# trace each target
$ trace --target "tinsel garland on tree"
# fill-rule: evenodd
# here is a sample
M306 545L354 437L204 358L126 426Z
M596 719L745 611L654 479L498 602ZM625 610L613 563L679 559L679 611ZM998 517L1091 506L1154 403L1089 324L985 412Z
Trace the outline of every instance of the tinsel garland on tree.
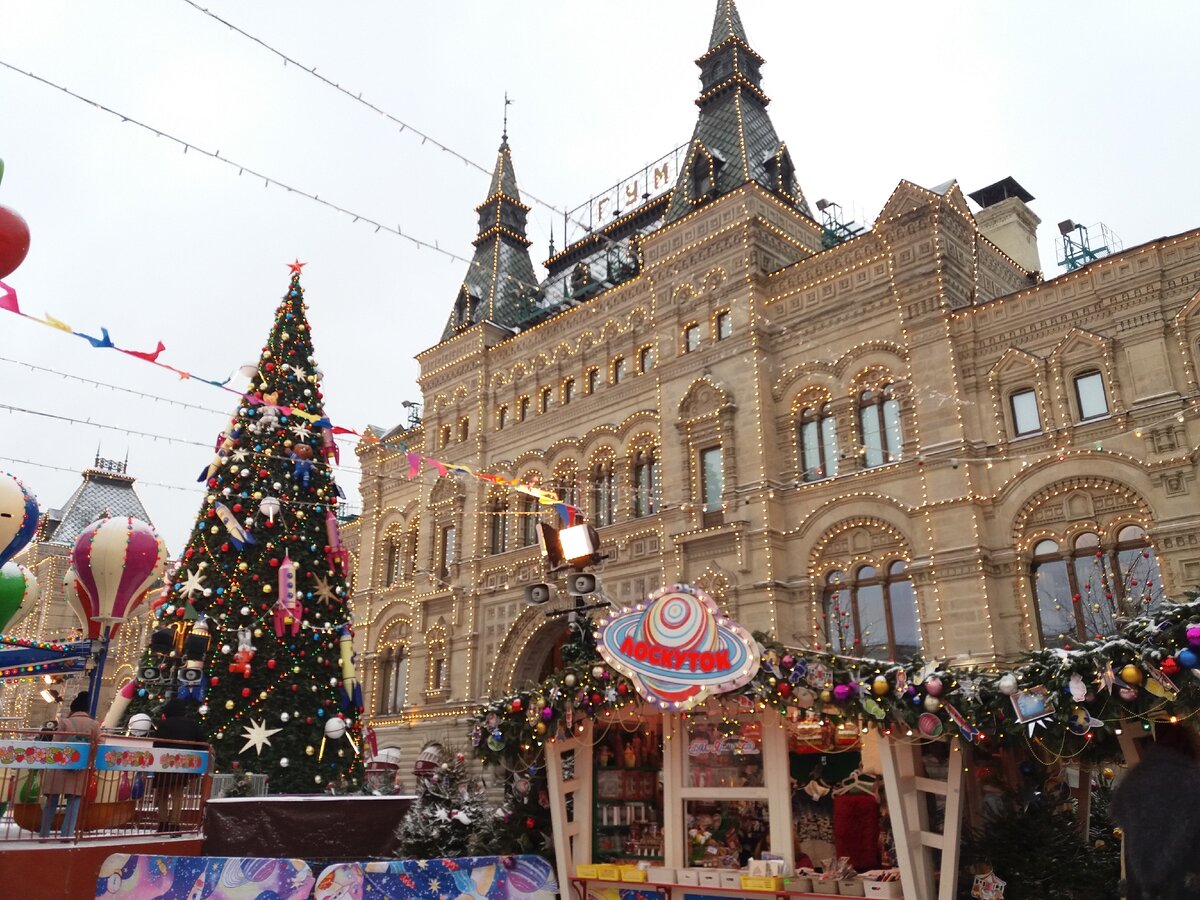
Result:
M762 652L760 672L737 694L761 708L771 707L790 718L876 728L884 733L928 738L954 732L993 749L1011 737L1032 742L1043 756L1094 759L1113 752L1113 737L1125 726L1152 730L1157 722L1184 721L1200 711L1200 602L1194 594L1186 603L1167 603L1129 620L1111 637L1081 642L1069 649L1049 648L1029 652L1012 666L947 665L917 657L897 663L787 647L756 633ZM481 760L509 765L556 736L568 734L578 716L596 716L641 702L630 682L599 659L590 626L586 622L573 643L570 659L564 647L564 668L548 677L540 686L491 701L472 721L472 742Z

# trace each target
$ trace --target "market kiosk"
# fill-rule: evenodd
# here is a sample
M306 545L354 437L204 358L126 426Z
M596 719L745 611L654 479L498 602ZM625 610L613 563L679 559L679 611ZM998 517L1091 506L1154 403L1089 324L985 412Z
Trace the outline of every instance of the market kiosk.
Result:
M934 778L923 770L919 748L845 721L838 726L815 710L782 713L739 690L759 673L762 649L743 627L723 616L713 600L691 585L671 585L636 607L616 611L599 622L595 637L603 662L627 678L642 701L580 717L545 747L559 876L564 898L622 898L629 889L666 898L875 896L924 900L953 896L956 878L948 876L936 890L928 847L943 851L942 870L956 871L962 765L949 765ZM855 874L815 881L796 868L845 859L857 846L878 880L864 880ZM838 840L804 828L805 804L816 810L825 799L842 819ZM931 832L924 793L935 794L944 808L947 834ZM892 826L881 820L880 799L891 798ZM900 864L885 874L889 855Z

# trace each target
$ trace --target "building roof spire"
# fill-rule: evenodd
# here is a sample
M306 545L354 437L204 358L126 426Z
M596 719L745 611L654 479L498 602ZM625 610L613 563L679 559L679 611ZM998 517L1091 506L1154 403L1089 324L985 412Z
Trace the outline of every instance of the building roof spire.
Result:
M507 118L487 196L475 210L478 215L478 233L474 240L475 254L461 285L450 317L442 336L442 341L482 321L490 321L507 328L517 327L528 315L538 296L538 283L528 251L531 242L526 235L526 221L530 208L521 202L507 136ZM511 102L506 96L506 108Z
M761 86L761 67L765 61L750 46L734 0L718 0L708 50L695 62L701 71L701 92L696 101L700 111L686 162L681 171L666 214L668 223L713 199L753 180L808 216L812 215L795 180L793 163L785 144L779 140L765 107L771 102Z
M719 0L709 44L709 51L715 49L731 38L736 38L748 47L749 43L736 6L735 0Z

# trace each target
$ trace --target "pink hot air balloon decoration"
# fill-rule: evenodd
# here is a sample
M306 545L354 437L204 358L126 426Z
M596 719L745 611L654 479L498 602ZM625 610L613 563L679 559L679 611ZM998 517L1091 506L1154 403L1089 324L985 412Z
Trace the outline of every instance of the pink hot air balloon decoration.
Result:
M71 555L77 578L87 599L87 618L97 622L111 631L130 616L148 590L164 574L167 558L167 550L161 538L149 524L131 517L112 517L97 521L86 527L77 540Z
M85 637L89 639L99 638L101 626L100 622L89 619L89 610L90 602L78 580L74 567L69 566L62 580L62 597L78 618Z

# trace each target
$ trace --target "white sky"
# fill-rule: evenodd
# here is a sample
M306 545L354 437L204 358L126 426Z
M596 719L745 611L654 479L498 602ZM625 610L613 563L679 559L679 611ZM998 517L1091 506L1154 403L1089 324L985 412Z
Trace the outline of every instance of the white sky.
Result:
M835 199L868 224L901 177L929 187L954 177L969 192L1011 173L1037 198L1043 268L1052 275L1057 221L1106 222L1129 246L1200 225L1200 184L1191 168L1200 138L1192 60L1200 6L1191 2L822 2L739 0L750 42L767 61L763 78L777 132L789 144L807 197ZM0 199L30 222L33 245L25 264L8 278L27 313L49 313L86 333L107 326L121 345L145 350L164 340L163 362L215 379L258 357L294 256L309 263L303 278L329 416L349 428L399 423L402 399L417 399L415 354L437 342L466 267L179 148L22 75L0 68ZM574 207L691 137L699 74L692 62L707 46L715 0L445 2L208 1L212 11L491 169L500 136L503 91L514 97L509 128L519 186L561 207ZM178 0L0 0L0 58L192 143L468 257L486 178ZM139 493L174 554L182 550L202 498L195 480L235 404L232 396L7 314L0 314L0 356L217 410L209 413L94 387L0 361L0 403L203 443L173 443L0 411L0 468L21 476L47 508L63 505L95 453L129 459L132 475L187 490L141 485ZM553 224L561 246L561 217L535 204L528 229L540 262ZM357 503L353 452L338 478Z

